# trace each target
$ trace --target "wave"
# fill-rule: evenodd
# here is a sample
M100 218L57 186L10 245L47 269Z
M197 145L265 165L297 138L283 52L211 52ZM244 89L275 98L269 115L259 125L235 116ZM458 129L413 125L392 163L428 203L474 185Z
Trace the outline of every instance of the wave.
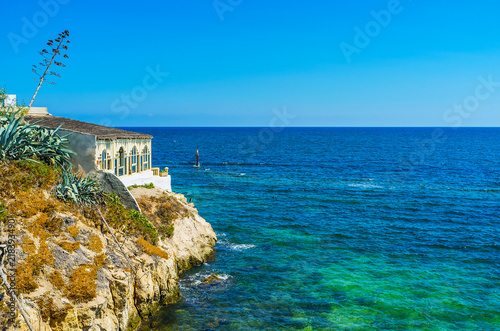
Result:
M228 274L224 273L219 273L218 274L216 270L209 270L201 272L200 272L182 279L182 285L192 286L207 285L203 280L208 279L206 278L213 276L214 274L217 278L214 283L223 283L227 281L232 278L232 276Z
M250 249L255 247L255 245L251 244L230 244L230 249L237 251L241 251Z
M217 244L221 246L230 250L237 251L242 251L250 249L256 247L255 245L251 244L237 244L231 243L227 241L223 240L219 240Z
M378 185L372 184L348 184L349 187L353 187L367 189L382 189L383 187Z

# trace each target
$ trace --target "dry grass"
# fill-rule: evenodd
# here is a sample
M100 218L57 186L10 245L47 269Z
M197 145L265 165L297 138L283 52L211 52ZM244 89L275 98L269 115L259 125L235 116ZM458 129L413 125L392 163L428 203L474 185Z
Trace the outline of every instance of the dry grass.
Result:
M21 293L29 293L37 289L38 285L35 280L34 274L35 267L32 263L22 262L17 266L16 273L16 289Z
M156 255L163 258L168 259L168 254L163 250L151 244L142 238L138 238L137 242L142 248L144 252L150 255Z
M189 210L179 201L175 197L169 196L165 194L159 197L147 197L137 198L138 203L145 216L150 220L160 234L167 238L173 236L174 226L174 220L189 216Z
M106 205L102 208L102 212L109 225L118 231L126 233L128 235L139 237L139 236L143 237L152 242L156 241L159 235L152 223L142 214L134 210L127 210L121 203L116 195L106 195L105 197ZM101 225L101 219L96 210L87 207L84 211L84 215L87 221L97 227ZM103 233L107 233L107 231L104 227Z
M80 249L80 242L77 241L73 242L63 241L59 241L57 244L66 251L70 253L72 253L76 250Z
M47 296L43 296L37 300L37 304L40 309L40 313L43 321L47 321L50 319L54 324L65 319L69 309L73 308L70 304L66 304L62 307L56 307L52 298Z
M16 288L21 293L29 293L38 288L38 284L36 282L35 277L39 275L45 265L54 265L54 259L52 253L44 239L40 241L37 249L35 242L28 238L24 238L22 245L23 251L28 256L17 266L16 273Z
M79 232L79 229L76 225L74 226L67 227L66 231L74 238L76 238L78 236Z
M66 284L59 270L55 270L52 274L50 274L48 278L52 285L61 290L65 288Z
M43 273L45 266L54 266L54 258L47 242L49 238L67 251L71 253L80 248L80 242L56 241L62 233L63 220L55 216L55 212L65 213L69 212L78 216L79 212L70 206L59 201L48 193L57 185L59 174L55 168L30 162L8 162L0 165L0 199L4 204L10 217L19 217L22 221L21 228L25 229L29 234L22 237L20 244L23 251L23 257L17 266L16 275L16 288L19 293L31 293L39 287L37 280ZM54 287L60 290L71 300L79 302L86 302L95 298L97 285L97 270L106 264L106 256L102 254L96 257L93 264L80 266L71 271L69 275L69 282L66 283L63 271L55 270L46 277ZM38 301L43 319L57 322L64 319L71 305L56 306L52 298L42 297ZM75 239L79 234L80 230L76 225L65 229ZM91 238L92 245L96 251L102 251L102 243Z
M97 271L106 265L107 261L107 256L103 253L96 256L93 264L80 265L72 271L69 277L69 282L65 290L65 295L70 299L76 302L86 302L90 301L96 297L96 292L97 286L96 282L97 278Z
M23 252L29 256L31 256L35 254L37 250L37 248L34 241L32 239L25 237L21 245Z
M97 269L99 269L103 267L107 264L107 256L103 253L98 255L97 255L94 260L94 264Z
M60 218L53 217L46 213L42 212L34 219L36 220L26 223L28 231L32 233L34 237L43 238L47 238L50 236L57 236L61 233L61 229L63 222Z
M27 220L39 214L45 215L46 219L39 219L36 221L42 224L49 220L49 224L45 224L46 231L51 231L50 217L54 211L65 211L69 210L68 206L54 199L47 197L47 192L57 185L59 174L57 169L46 165L28 161L9 161L5 163L0 163L0 195L0 199L5 204L7 214L11 217L17 216ZM37 224L33 224L30 231L39 232L44 226L37 226Z
M51 284L73 302L88 302L95 298L97 293L97 276L99 269L105 267L108 261L104 251L104 244L97 234L89 235L89 242L83 243L96 253L93 263L77 266L67 274L62 270L56 270L49 273L45 271L47 266L54 266L54 259L48 243L56 244L66 251L71 253L80 248L81 242L72 240L83 234L76 225L65 228L66 232L62 231L64 221L56 213L72 214L84 224L96 228L101 227L101 221L96 211L89 208L77 210L72 205L61 203L49 193L57 184L59 174L53 167L27 162L9 162L0 166L0 200L4 205L9 216L19 220L22 231L26 230L26 235L22 236L20 243L24 254L20 260L16 272L16 286L19 293L31 293L39 287L37 282L44 273ZM168 253L152 244L162 235L169 235L174 219L185 216L188 211L176 199L165 196L147 202L149 209L147 213L142 214L128 210L114 197L107 197L107 203L101 210L112 227L118 232L142 238L136 241L145 253L167 259ZM41 297L39 303L44 320L58 320L65 317L69 306L55 305L50 297Z
M75 269L71 272L69 284L66 288L65 294L68 298L77 302L86 302L90 301L96 297L96 290L97 286L96 282L97 276L97 268L93 265L80 265Z
M26 192L35 189L41 189L45 190L50 189L57 184L59 173L57 169L46 165L28 161L7 161L6 163L0 164L0 173L2 180L0 183L0 194L4 197L15 198L18 192L22 191Z
M97 253L101 253L103 249L103 245L98 235L93 234L93 235L90 236L90 241L89 245L88 245L91 250Z
M50 214L56 210L56 205L54 201L46 198L43 190L37 189L29 191L19 191L16 195L15 200L11 201L8 205L9 212L13 215L20 216L24 218L30 218L36 215L41 212L45 214Z

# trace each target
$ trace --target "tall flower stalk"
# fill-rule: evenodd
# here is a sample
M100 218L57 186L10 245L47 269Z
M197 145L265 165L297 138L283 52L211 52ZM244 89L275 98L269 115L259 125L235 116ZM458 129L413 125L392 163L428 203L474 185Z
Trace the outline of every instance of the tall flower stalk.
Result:
M67 44L71 42L67 39L69 36L69 31L65 30L64 32L58 34L58 38L54 40L48 40L47 44L50 48L50 50L44 49L38 53L43 57L43 61L39 63L40 68L35 65L33 65L32 71L38 76L40 77L38 86L30 103L28 107L31 107L38 92L43 82L47 80L46 76L52 75L57 77L61 76L57 73L49 70L52 64L62 67L66 67L66 65L61 62L55 60L57 56L61 56L64 58L68 58L68 54L61 54L61 50L68 50ZM50 84L55 85L55 82L47 82ZM38 71L44 70L42 74ZM33 78L36 80L38 78Z

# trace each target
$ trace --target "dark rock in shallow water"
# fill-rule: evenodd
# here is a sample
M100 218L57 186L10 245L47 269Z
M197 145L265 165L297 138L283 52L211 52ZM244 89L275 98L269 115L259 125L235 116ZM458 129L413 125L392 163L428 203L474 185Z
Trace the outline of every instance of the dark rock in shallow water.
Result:
M201 280L202 283L207 284L213 284L215 283L223 280L223 278L216 274L212 273L212 274L205 278Z

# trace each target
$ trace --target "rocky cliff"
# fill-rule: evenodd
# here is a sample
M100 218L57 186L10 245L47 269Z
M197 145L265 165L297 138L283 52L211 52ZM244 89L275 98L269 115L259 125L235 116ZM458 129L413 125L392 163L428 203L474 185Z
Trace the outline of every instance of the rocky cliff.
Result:
M155 312L161 305L175 302L179 298L178 279L181 272L206 261L212 253L217 239L212 227L200 216L192 204L188 204L183 196L154 189L137 188L130 190L141 206L143 214L127 210L111 198L101 211L110 226L110 230L103 224L97 211L80 209L63 204L51 197L47 186L40 182L23 191L16 191L15 187L0 187L17 193L3 196L8 214L3 213L0 241L6 242L9 234L7 224L14 228L16 262L14 271L16 287L34 330L135 330L143 320ZM0 302L0 325L7 325L9 298L6 294ZM21 316L17 314L15 324L9 324L12 329L29 330ZM13 179L24 175L15 169L6 169Z

